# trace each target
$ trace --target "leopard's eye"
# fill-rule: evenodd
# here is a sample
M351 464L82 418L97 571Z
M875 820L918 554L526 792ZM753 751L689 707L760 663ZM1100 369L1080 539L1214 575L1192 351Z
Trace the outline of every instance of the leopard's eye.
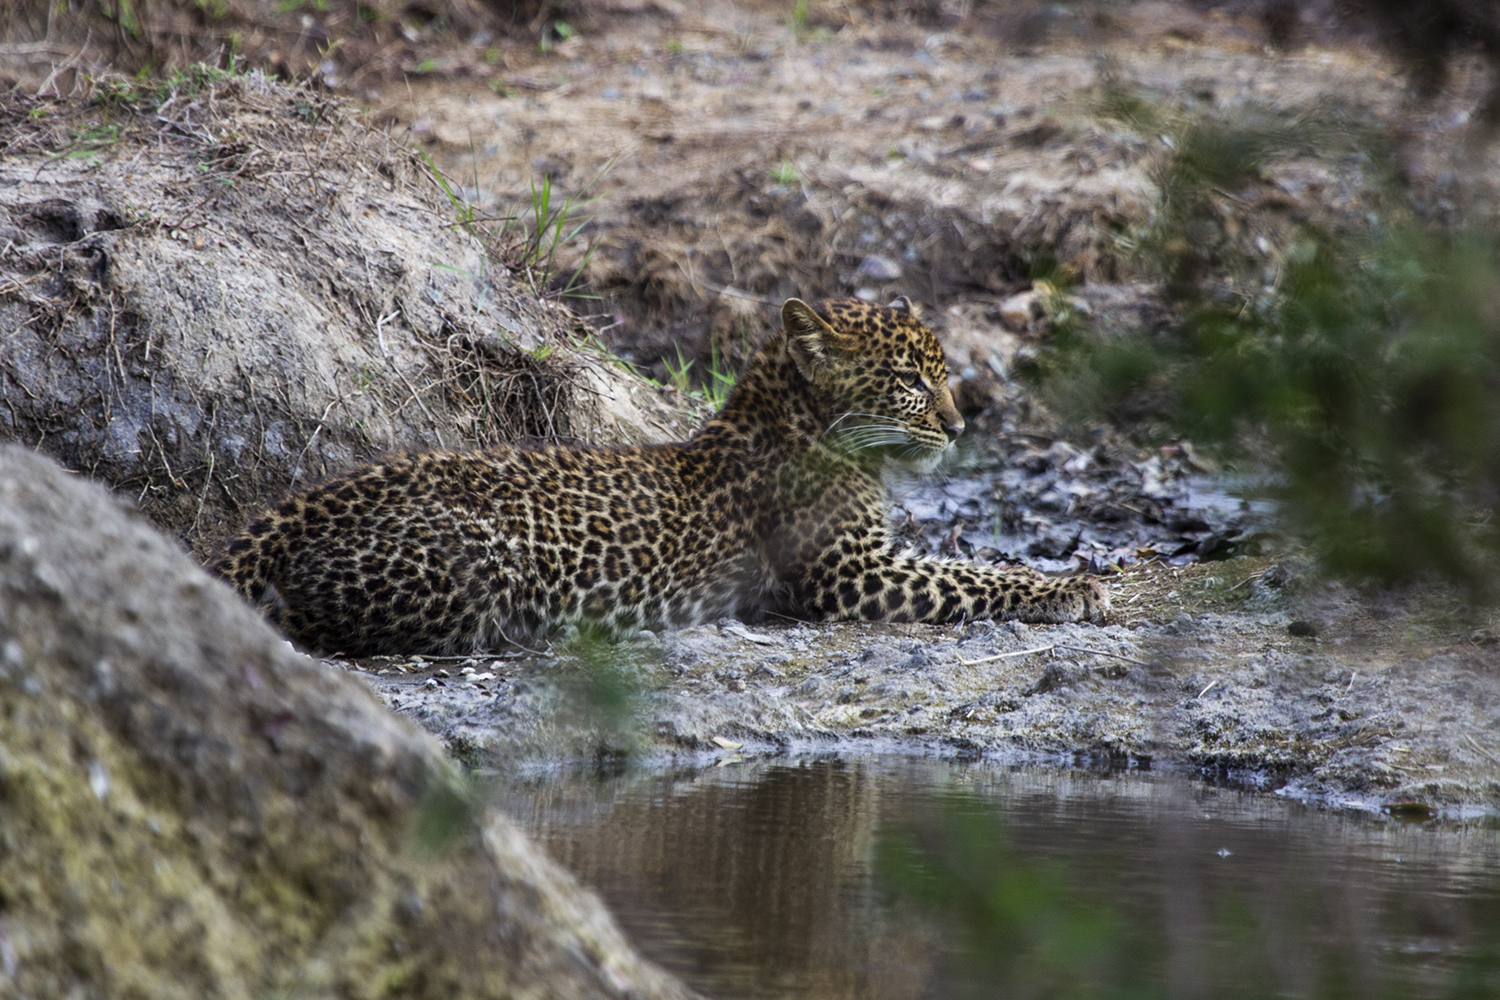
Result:
M920 372L914 371L906 371L898 374L898 378L908 387L914 389L925 388L925 383L923 377Z

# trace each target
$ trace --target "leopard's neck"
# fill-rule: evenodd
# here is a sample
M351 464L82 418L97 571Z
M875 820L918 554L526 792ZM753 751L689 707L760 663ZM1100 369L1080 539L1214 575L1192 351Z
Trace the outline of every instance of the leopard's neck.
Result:
M822 438L832 418L827 407L795 365L779 332L754 356L741 373L723 409L713 417L694 435L691 443L698 446L730 447L754 460L783 461L796 454L822 449Z

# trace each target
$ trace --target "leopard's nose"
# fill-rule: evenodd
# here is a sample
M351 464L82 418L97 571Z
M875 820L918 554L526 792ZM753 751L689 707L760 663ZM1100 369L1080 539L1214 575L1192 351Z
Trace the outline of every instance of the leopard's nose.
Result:
M946 423L944 429L948 437L950 442L955 441L960 437L965 428L965 424L963 420L960 416L955 415L954 419L950 422Z

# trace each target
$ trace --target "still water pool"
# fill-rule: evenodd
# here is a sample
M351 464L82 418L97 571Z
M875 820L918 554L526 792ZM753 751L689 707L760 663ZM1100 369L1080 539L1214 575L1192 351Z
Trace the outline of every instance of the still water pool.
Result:
M560 860L603 896L640 950L710 996L723 998L1114 997L1500 997L1500 825L1493 817L1406 823L1379 816L1313 810L1266 794L1211 787L1180 776L1019 768L879 757L790 759L700 769L606 777L554 777L505 789L501 804Z

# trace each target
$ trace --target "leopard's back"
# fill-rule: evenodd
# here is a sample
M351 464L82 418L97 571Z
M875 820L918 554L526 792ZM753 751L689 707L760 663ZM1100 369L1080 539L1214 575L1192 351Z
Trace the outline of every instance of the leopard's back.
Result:
M744 532L729 531L707 508L712 491L693 491L693 469L702 462L670 445L654 449L500 449L471 453L437 452L401 458L361 469L291 497L236 538L216 569L248 598L262 604L284 632L309 648L352 655L418 651L463 652L527 644L557 622L587 619L614 630L690 623L734 612L756 573Z

